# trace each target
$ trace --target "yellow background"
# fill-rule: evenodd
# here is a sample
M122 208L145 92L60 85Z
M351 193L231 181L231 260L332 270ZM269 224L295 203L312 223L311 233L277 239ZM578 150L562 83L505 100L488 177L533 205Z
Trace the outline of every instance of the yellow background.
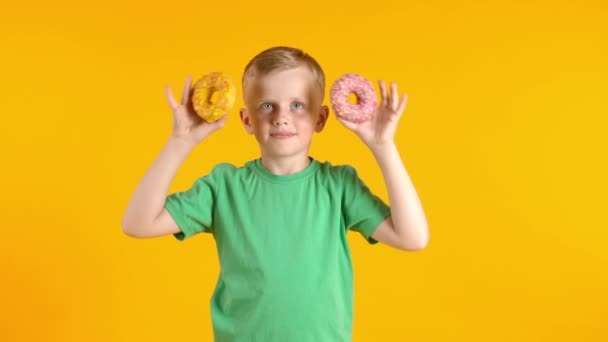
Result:
M324 67L329 83L345 72L357 72L373 80L394 80L410 98L395 139L424 206L431 229L431 242L425 251L405 253L382 246L368 246L359 235L351 234L356 282L354 341L608 341L607 167L608 11L604 1L395 1L391 2L313 1L290 2L206 1L131 2L116 0L90 3L82 1L18 2L3 4L0 13L0 52L2 235L0 246L0 341L210 341L212 336L208 302L219 270L212 236L200 235L181 243L171 237L137 240L121 233L120 220L135 186L161 150L171 131L171 114L162 87L168 83L178 96L185 77L220 69L238 79L247 61L261 50L276 45L293 45L311 53ZM254 138L244 133L234 109L226 127L198 146L177 174L170 191L184 190L220 160L240 164L258 156ZM317 159L354 165L374 192L387 199L381 174L368 149L332 117L323 133L316 136L311 152Z

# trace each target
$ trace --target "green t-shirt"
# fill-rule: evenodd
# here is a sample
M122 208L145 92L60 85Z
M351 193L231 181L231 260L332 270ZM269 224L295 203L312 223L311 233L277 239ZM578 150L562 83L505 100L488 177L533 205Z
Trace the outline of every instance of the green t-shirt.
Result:
M242 168L224 163L218 164L208 175L198 178L191 188L184 192L176 192L167 197L165 206L181 230L175 237L181 241L199 232L212 233L215 239L220 263L220 273L211 301L211 312L215 341L251 341L332 342L351 341L353 314L353 271L346 233L349 229L359 232L372 244L377 242L370 237L374 230L390 213L390 208L361 181L353 167L347 165L333 166L328 162L321 163L311 158L311 163L307 168L295 174L280 176L271 173L263 167L259 159L247 162Z

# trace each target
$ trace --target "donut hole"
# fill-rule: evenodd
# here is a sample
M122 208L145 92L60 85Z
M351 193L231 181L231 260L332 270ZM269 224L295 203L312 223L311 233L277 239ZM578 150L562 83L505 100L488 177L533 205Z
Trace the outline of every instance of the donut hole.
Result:
M218 103L221 98L222 94L216 89L210 89L207 99L207 103L214 105Z
M358 98L356 94L354 93L350 93L347 98L348 102L351 104L357 104L358 102Z

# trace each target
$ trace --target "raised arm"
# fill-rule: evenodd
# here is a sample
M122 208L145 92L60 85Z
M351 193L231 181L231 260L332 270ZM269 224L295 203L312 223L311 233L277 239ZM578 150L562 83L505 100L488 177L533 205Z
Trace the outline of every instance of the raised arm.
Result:
M173 97L170 87L165 87L167 99L173 114L173 131L161 152L136 187L127 207L122 220L122 230L127 235L140 238L153 237L176 233L180 231L176 223L163 206L171 183L179 168L195 147L209 135L223 126L226 120L226 116L210 124L198 116L192 107L191 99L191 78L188 77L183 89L181 103L177 103Z
M427 220L419 197L401 159L394 140L397 124L403 113L407 100L407 94L399 96L396 84L391 82L391 91L389 92L384 81L379 81L382 99L374 115L370 120L362 123L353 123L337 117L339 121L358 135L370 149L379 165L386 185L391 208L391 215L378 226L372 235L375 240L402 250L417 250L424 249L428 244L430 237Z

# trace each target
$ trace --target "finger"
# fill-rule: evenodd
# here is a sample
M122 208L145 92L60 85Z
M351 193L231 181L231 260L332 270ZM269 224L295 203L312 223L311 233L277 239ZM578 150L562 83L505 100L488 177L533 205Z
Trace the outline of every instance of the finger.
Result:
M220 129L224 126L227 119L227 115L225 115L223 116L217 120L209 124L209 126L210 132L214 132Z
M218 127L216 128L220 128L224 126L226 122L227 118L227 114L225 114L219 119L212 124L213 125Z
M185 84L183 89L181 103L182 105L186 105L189 101L190 94L191 90L191 80L192 80L190 76L187 76Z
M357 126L356 124L349 121L343 119L339 117L336 117L339 122L345 127L351 130L355 130Z
M171 108L171 109L175 109L177 106L178 105L173 96L170 86L165 86L166 97Z
M395 82L391 82L391 94L390 98L391 104L390 102L391 109L396 110L396 109L398 106L399 97L398 94L397 90L397 86Z
M401 100L396 111L399 115L404 111L407 101L408 96L407 95L405 92L401 97Z
M381 91L381 100L382 98L381 106L383 106L387 105L387 90L384 81L380 80L379 82L379 86Z

